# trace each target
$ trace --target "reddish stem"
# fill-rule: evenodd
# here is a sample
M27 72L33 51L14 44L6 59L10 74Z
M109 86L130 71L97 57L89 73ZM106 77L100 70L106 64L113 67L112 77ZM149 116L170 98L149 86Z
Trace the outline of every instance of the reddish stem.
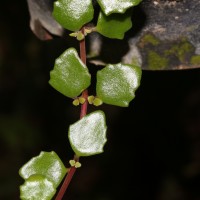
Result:
M63 183L61 188L60 189L60 190L55 200L61 200L63 197L65 193L65 192L67 189L76 170L76 169L75 167L71 167L69 170L68 174L65 179Z
M76 172L76 168L75 167L71 167L68 172L67 176L66 176L64 181L57 195L55 200L62 200L63 197L72 179L75 172ZM87 89L82 92L82 97L85 98L86 101L81 105L80 118L80 119L86 115L87 113L88 100L87 102L88 95L88 91ZM80 57L83 63L86 64L86 54L85 39L84 39L80 41ZM79 157L75 155L74 158L74 159L77 163L79 161ZM84 35L84 26L81 30L81 31Z
M80 57L83 63L86 64L86 51L85 38L84 39L80 41ZM81 30L81 31L84 35L84 26Z
M82 97L86 99L85 103L82 105L81 106L80 119L86 115L87 113L87 109L88 103L87 99L88 95L88 91L86 90L84 90L82 94Z
M88 103L87 99L88 97L88 93L87 89L82 92L82 97L86 100L84 104L81 106L80 119L86 115L87 113L87 109ZM86 64L86 50L85 39L84 39L80 41L80 57L83 63ZM81 30L81 31L84 35L84 26Z

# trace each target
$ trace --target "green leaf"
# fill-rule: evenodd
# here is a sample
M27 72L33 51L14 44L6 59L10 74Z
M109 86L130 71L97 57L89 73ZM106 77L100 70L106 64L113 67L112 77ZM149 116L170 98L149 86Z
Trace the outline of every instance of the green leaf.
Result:
M113 13L123 13L129 8L133 6L135 6L139 4L142 0L97 0L97 1L99 4L101 8L106 15L109 15Z
M97 83L96 88L97 96L105 103L118 106L124 107L128 107L129 103L135 96L135 92L137 88L138 88L140 84L141 76L142 72L140 67L124 64L119 63L117 64L110 64L101 70L97 72Z
M96 29L99 33L109 38L123 39L124 37L125 32L129 30L132 27L131 14L130 10L123 14L114 14L107 16L102 12L99 13Z
M89 74L88 69L84 63L81 60L78 55L77 51L73 48L69 48L58 58L56 59L55 63L54 68L50 73L50 77L49 84L58 91L64 95L68 97L74 98L81 94L82 91L89 87L91 79L91 75Z
M56 190L53 183L46 178L45 176L41 175L32 175L26 180L24 184L20 186L20 199L25 200L51 200L54 195L55 195L56 191Z
M53 16L58 23L59 23L65 28L72 31L77 31L85 24L89 22L93 19L94 11L92 3L92 0L67 0L59 0L55 2L54 3Z
M103 152L103 148L107 140L106 137L106 133L107 127L105 123L105 116L103 112L101 111L96 111L94 112L89 114L84 117L77 122L71 125L70 124L68 135L71 146L76 155L81 156L89 156L101 153Z
M52 151L53 152L41 152L39 156L34 157L24 165L22 167L19 171L20 176L25 179L27 179L31 176L36 174L45 176L49 180L53 183L56 188L60 183L65 175L67 171L67 170L62 162L56 153Z

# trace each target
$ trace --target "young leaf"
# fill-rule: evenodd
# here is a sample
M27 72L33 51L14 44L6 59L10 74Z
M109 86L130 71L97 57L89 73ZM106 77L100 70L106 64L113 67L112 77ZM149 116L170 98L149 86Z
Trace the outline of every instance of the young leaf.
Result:
M73 48L69 48L58 58L56 59L54 68L50 73L50 77L49 84L54 88L65 96L73 98L78 96L85 89L90 85L91 77L91 76L88 71L88 69L83 63L79 57L77 51Z
M124 64L119 63L114 65L110 64L101 70L97 72L97 83L96 88L97 96L105 103L118 106L124 107L128 107L129 103L135 96L135 92L138 87L139 87L141 78L141 72L142 74L141 67Z
M24 165L22 167L19 171L20 176L25 179L27 179L31 176L36 174L45 176L50 181L54 184L55 188L59 185L65 175L67 171L67 170L62 162L56 153L52 151L53 152L41 152L39 156L34 157Z
M71 146L76 155L81 156L89 156L101 153L103 152L103 148L107 140L106 137L106 133L107 127L105 123L105 116L103 112L101 111L96 111L94 112L89 114L84 117L77 122L71 125L70 124L68 135Z
M131 16L131 12L129 11L128 11L124 14L114 14L107 16L102 12L99 13L96 29L99 33L109 38L123 39L124 37L125 32L129 30L132 26Z
M97 0L97 1L99 4L101 8L106 15L109 15L113 13L123 13L129 8L133 6L135 6L139 4L142 0L122 0L124 1L120 0Z
M59 0L55 2L54 3L53 16L56 20L59 23L65 28L72 31L77 31L85 24L89 22L93 19L94 11L92 3L92 0Z
M54 195L56 192L56 190L53 183L46 178L45 176L41 175L32 175L26 180L24 184L20 186L20 199L23 200L51 200Z

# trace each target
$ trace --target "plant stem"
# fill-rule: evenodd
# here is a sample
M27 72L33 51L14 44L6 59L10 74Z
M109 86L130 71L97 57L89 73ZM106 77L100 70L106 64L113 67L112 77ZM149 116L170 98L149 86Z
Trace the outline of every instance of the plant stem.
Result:
M71 167L69 170L69 171L63 183L61 188L60 189L59 194L58 192L56 199L54 200L61 200L63 197L65 193L65 192L67 189L69 185L76 170L76 169L75 167Z
M83 63L86 64L86 50L85 41L85 37L84 39L80 41L80 57ZM84 26L81 30L84 35Z
M81 106L80 119L86 115L87 113L87 109L88 103L87 99L88 97L88 93L87 89L82 92L82 97L85 98L86 102L85 100L85 103ZM80 41L80 57L83 63L86 64L86 52L85 37L84 39ZM84 26L81 30L84 35Z
M62 200L63 197L72 179L74 174L75 174L77 168L73 166L72 168L71 166L66 177L57 195L55 200ZM84 104L81 105L80 118L80 119L86 115L87 113L88 100L87 102L88 95L88 91L87 89L82 92L82 97L86 99L85 100ZM80 41L80 57L83 63L86 64L86 52L85 41L85 37L84 39ZM75 155L74 158L74 159L77 163L79 161L79 157ZM84 35L84 26L81 30Z

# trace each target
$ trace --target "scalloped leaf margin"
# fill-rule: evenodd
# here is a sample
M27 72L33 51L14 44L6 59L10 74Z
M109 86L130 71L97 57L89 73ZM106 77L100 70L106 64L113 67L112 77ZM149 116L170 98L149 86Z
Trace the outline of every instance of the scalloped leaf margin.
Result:
M75 48L69 48L62 54L56 59L55 63L54 68L50 73L50 77L49 84L55 89L64 95L71 98L74 98L81 94L81 92L87 88L88 88L91 83L91 76L86 65L82 62Z
M93 112L85 116L77 122L71 125L70 125L68 133L69 140L72 148L76 155L81 156L89 156L102 153L103 152L103 148L107 140L106 137L106 133L107 127L105 121L105 115L103 111L98 110L98 111Z
M92 0L59 0L55 2L54 3L53 16L57 22L63 26L65 28L71 31L77 31L85 24L89 22L93 19L94 11L93 5L92 4Z
M99 13L99 15L96 28L97 32L98 32L104 36L109 38L118 39L123 39L124 37L125 32L127 32L132 26L131 16L132 12L129 10L124 14L114 14L107 16L102 12ZM111 30L112 28L112 32Z
M141 77L142 73L142 71L140 67L126 64L119 63L117 64L109 64L104 68L103 69L98 71L97 74L97 80L96 91L97 95L104 103L123 107L128 107L131 100L133 100L135 96L135 93L140 84Z
M138 5L142 0L122 0L124 1L120 0L97 0L97 1L99 4L102 10L105 14L105 15L109 15L113 13L125 13L128 8Z
M50 152L46 152L42 151L38 156L34 157L21 167L19 171L19 175L25 180L24 184L20 186L20 198L23 200L33 199L37 199L50 200L54 195L56 191L56 189L63 179L67 172L67 170L62 162L58 156L54 151Z

